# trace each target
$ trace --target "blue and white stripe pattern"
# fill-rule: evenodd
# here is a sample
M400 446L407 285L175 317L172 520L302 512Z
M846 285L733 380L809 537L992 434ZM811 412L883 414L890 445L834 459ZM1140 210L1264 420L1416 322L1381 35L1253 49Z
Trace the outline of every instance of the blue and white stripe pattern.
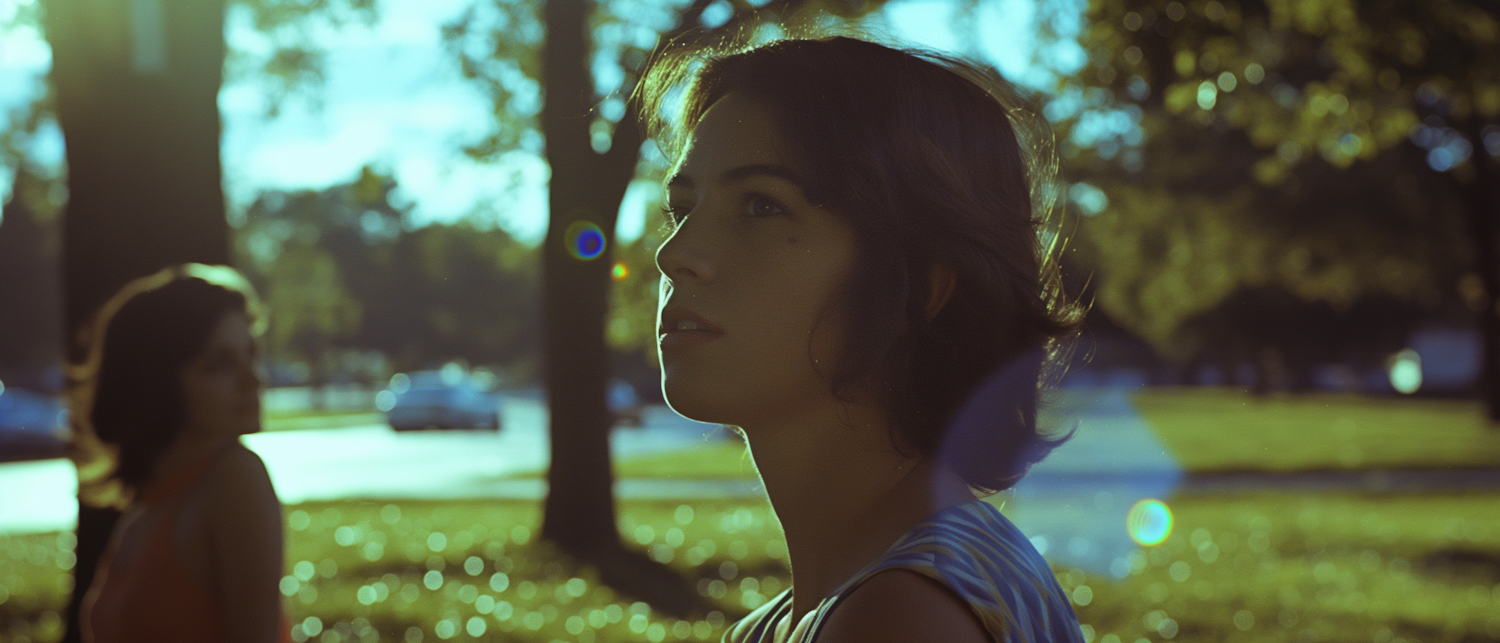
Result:
M814 643L834 606L876 573L890 569L907 569L942 582L969 605L994 640L1005 643L1083 643L1081 628L1065 594L1045 560L1019 530L993 506L979 499L947 508L913 527L882 555L822 601L810 616L811 626L781 632L789 640L777 640L776 626L792 609L790 588L749 615L726 634L724 643Z

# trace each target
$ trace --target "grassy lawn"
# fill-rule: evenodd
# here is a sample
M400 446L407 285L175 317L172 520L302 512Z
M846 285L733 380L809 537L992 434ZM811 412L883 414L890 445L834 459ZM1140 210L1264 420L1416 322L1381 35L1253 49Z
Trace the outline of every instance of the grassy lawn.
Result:
M1314 394L1257 399L1240 389L1145 389L1132 396L1132 402L1146 424L1187 472L1258 471L1273 472L1378 468L1500 467L1500 431L1484 424L1479 403L1466 400L1439 400ZM730 440L691 450L618 460L617 472L621 477L752 478L756 475L741 442ZM1086 441L1088 423L1084 423L1078 439ZM1066 410L1052 417L1067 419Z
M385 423L384 414L375 412L332 410L309 410L291 411L267 411L263 417L263 431L296 430L314 428L333 428L367 424Z
M691 622L668 618L598 585L593 571L579 568L536 539L540 506L531 502L311 503L287 507L288 567L282 588L300 640L416 643L452 640L574 641L717 641L727 620L774 595L788 584L784 544L763 500L717 500L690 503L621 501L622 537L683 574L724 609ZM1054 571L1073 599L1091 643L1135 643L1178 640L1408 643L1418 641L1495 641L1500 633L1500 493L1398 494L1261 493L1224 496L1185 494L1171 500L1178 528L1165 544L1136 552L1123 579L1060 566ZM1485 427L1473 402L1321 396L1253 398L1238 391L1157 390L1136 393L1133 403L1154 432L1189 471L1263 470L1279 471L1374 467L1495 466L1500 463L1500 433ZM0 641L39 642L60 640L60 615L69 590L73 543L70 533L0 537ZM619 460L616 472L624 478L724 478L754 475L742 444L728 440L690 451Z
M282 587L301 640L431 642L435 640L636 641L716 640L723 634L725 616L753 607L787 586L785 551L766 506L755 502L622 503L621 531L625 538L683 573L725 610L690 622L665 617L599 586L589 569L578 569L535 539L539 515L535 503L309 503L288 508L288 571ZM1406 642L1500 640L1500 495L1329 495L1269 494L1227 497L1185 496L1172 502L1179 526L1165 544L1133 554L1130 574L1121 580L1064 567L1053 570L1074 601L1091 643L1177 640ZM57 641L71 564L70 537L46 534L0 538L0 633L8 641Z
M755 478L757 474L744 443L736 437L688 450L617 459L615 466L616 475L620 477L701 479Z
M1361 468L1500 467L1500 430L1486 426L1477 401L1363 397L1351 395L1313 394L1256 398L1238 389L1144 388L1133 396L1134 405L1155 433L1187 471L1280 471Z

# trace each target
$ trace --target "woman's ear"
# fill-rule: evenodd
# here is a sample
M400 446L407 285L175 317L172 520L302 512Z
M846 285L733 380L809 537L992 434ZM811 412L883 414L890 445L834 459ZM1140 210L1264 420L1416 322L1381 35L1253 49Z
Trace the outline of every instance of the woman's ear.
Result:
M926 316L928 320L934 319L948 301L956 285L956 274L949 266L935 262L930 268L928 276L929 284L929 297L926 307Z

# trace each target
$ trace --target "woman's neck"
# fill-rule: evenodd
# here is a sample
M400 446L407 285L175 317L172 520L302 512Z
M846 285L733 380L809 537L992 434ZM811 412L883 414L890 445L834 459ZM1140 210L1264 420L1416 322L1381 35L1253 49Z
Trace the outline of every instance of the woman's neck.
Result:
M848 406L842 416L835 406L774 426L745 427L752 456L786 536L793 574L793 624L867 564L876 559L912 526L941 509L975 498L959 476L927 459L905 457L895 450L883 420L875 413Z

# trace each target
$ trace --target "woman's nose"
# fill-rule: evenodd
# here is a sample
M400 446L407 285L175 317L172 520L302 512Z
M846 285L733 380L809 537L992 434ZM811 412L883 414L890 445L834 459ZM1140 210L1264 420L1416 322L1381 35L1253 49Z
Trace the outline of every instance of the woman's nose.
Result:
M657 251L655 259L659 271L670 281L690 281L705 282L712 281L715 275L714 267L705 250L703 240L694 232L688 232L686 228L688 223L684 222Z

